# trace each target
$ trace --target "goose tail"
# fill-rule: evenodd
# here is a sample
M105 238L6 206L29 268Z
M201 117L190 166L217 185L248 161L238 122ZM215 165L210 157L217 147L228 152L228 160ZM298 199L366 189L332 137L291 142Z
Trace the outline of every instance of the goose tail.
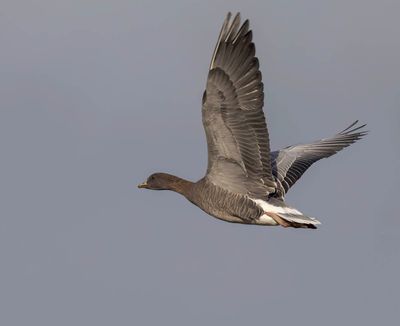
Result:
M273 198L266 201L258 199L253 200L263 209L264 213L260 218L260 224L276 225L280 225L284 227L305 228L316 229L317 225L321 224L317 219L305 215L296 209L288 206L281 200L275 199Z
M273 213L271 217L280 225L285 227L304 228L316 229L317 225L321 224L317 219L304 215L297 214L293 213Z

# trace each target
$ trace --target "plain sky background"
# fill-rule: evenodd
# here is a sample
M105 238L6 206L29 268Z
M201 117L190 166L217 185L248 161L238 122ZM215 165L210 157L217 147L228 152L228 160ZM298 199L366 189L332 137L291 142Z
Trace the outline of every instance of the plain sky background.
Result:
M132 1L46 0L30 1L0 0L0 324L5 326L170 325L394 325L400 320L400 222L399 218L400 108L400 4L399 0L293 1ZM201 99L211 55L226 11L242 11L242 17L250 19L267 94L265 108L273 149L330 136L357 119L368 124L369 136L335 156L314 165L288 194L286 202L323 222L317 231L227 224L212 218L175 193L142 191L135 186L153 172L166 171L194 181L202 177L206 169L206 145L201 120Z

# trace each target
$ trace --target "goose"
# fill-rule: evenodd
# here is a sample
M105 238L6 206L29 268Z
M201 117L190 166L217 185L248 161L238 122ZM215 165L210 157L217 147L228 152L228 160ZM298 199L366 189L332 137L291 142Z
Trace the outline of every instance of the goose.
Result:
M363 137L368 132L363 129L366 125L359 125L357 120L345 129L332 137L319 140L309 144L293 145L277 151L270 151L269 136L263 109L264 93L259 63L256 54L248 19L241 25L239 12L232 20L232 14L228 13L222 27L211 59L205 91L202 100L202 120L206 135L208 154L208 163L206 175L195 183L167 173L155 173L149 176L146 181L138 185L139 188L155 190L169 190L179 193L208 214L221 220L233 223L315 229L320 222L316 219L308 216L285 203L285 195L311 165L319 160L333 155Z

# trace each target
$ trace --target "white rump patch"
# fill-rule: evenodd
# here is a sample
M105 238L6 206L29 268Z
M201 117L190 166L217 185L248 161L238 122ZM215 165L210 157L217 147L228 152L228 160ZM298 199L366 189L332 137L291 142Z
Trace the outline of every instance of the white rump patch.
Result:
M298 215L303 215L301 212L296 209L288 207L282 207L273 205L263 200L257 199L252 199L255 203L259 205L265 211L263 212L279 213L277 214L281 213L285 214L286 213Z
M259 224L272 225L277 225L278 223L271 217L266 214L273 213L278 215L285 220L303 224L312 224L316 225L321 223L314 218L303 215L304 214L294 208L289 207L285 206L276 206L271 204L266 201L258 199L251 199L264 210L264 214L259 219Z
M259 219L258 223L264 225L275 226L279 224L272 218L266 214L263 214Z

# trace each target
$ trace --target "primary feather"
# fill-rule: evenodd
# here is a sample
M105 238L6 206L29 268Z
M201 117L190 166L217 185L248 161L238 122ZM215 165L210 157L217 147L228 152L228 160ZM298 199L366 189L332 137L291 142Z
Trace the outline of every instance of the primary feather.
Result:
M360 131L365 125L357 126L358 121L356 121L345 129L332 137L323 139L309 144L294 145L285 148L281 150L272 152L271 157L273 174L277 181L279 186L282 186L281 191L276 192L278 196L283 197L284 195L296 182L311 165L321 159L329 157L333 155L352 144L365 135L366 135L367 131Z
M236 184L245 181L247 187L241 191L259 197L265 197L270 193L274 192L276 184L272 173L269 141L269 137L264 115L262 110L264 95L258 60L255 56L255 47L252 41L252 32L248 30L249 24L247 20L239 29L240 17L238 13L232 21L229 13L222 27L212 58L202 108L204 128L206 132L209 158L207 171L214 184L233 190L229 184ZM233 186L236 191L237 186Z
M296 209L288 206L284 201L285 194L312 164L321 159L331 156L364 136L367 132L360 130L366 125L356 126L357 121L341 132L332 137L309 144L291 146L275 152L270 151L269 136L265 117L262 109L264 102L263 84L251 32L247 19L241 26L239 13L233 19L229 12L222 26L210 63L205 91L203 96L202 117L207 140L208 154L207 174L200 180L194 183L172 175L161 173L152 174L146 182L138 187L159 190L171 190L181 194L209 214L225 221L237 223L265 225L281 225L285 227L306 228L315 228L319 221L302 213Z

